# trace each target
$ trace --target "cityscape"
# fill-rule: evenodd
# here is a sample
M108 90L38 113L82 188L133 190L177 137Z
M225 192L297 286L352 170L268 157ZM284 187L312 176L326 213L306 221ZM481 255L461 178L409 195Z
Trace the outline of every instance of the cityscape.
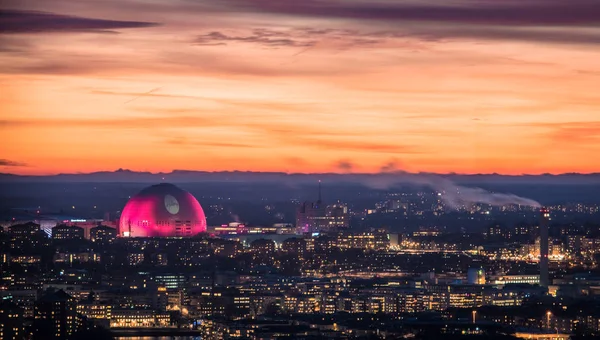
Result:
M0 340L504 340L600 340L600 0L1 0L0 9Z
M226 203L206 208L182 186L164 182L148 186L130 196L121 210L104 212L102 218L73 209L72 215L44 212L41 206L35 210L7 209L1 235L1 260L2 339L62 339L98 337L128 339L135 336L213 339L354 339L449 338L564 339L592 338L600 332L599 293L600 230L597 223L554 222L561 216L583 214L591 222L598 214L597 205L576 203L542 206L470 204L459 207L448 205L443 191L415 189L387 191L373 198L370 208L355 209L356 204L328 200L330 185L317 181L308 187L313 201L288 200L293 212L287 213L266 201L265 208L278 221L267 226L245 222L234 214L235 221L214 225L215 212L228 210ZM448 214L457 220L484 217L477 228L447 228L442 217ZM394 216L394 224L363 226L365 219L375 216ZM418 216L423 225L412 228L401 228L405 216ZM524 216L519 223L502 223L507 212Z

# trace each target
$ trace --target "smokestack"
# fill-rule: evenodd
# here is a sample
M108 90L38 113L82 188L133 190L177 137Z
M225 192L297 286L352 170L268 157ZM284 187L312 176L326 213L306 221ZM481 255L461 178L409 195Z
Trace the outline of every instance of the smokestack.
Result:
M550 213L548 209L542 208L540 211L540 260L539 264L540 268L540 285L543 287L548 287L549 283L549 261L548 257L549 253L549 227Z

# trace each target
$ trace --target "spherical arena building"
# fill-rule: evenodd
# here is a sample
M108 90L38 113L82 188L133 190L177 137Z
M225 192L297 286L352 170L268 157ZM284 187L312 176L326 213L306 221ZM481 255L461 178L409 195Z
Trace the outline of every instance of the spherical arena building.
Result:
M181 237L192 236L206 231L206 220L204 212L200 204L192 194L171 184L161 183L144 189L128 201L121 214L119 225L119 235L123 237Z

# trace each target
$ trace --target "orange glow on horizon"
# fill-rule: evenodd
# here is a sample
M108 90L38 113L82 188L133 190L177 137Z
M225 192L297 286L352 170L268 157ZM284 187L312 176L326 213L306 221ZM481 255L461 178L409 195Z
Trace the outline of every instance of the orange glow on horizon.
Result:
M188 9L171 6L135 11L130 1L121 9L107 5L74 5L60 0L54 8L42 1L25 1L16 9L39 10L84 17L161 23L156 26L65 32L32 32L0 35L4 49L0 50L0 126L3 142L0 148L0 172L30 175L123 170L169 172L175 169L213 171L273 171L295 173L332 172L378 172L384 167L414 172L532 174L600 171L600 143L599 44L540 43L532 41L475 37L431 39L408 35L376 37L366 33L390 29L379 22L372 27L363 22L314 18L279 19L270 14L229 13L201 22ZM328 33L311 33L305 27L316 27Z

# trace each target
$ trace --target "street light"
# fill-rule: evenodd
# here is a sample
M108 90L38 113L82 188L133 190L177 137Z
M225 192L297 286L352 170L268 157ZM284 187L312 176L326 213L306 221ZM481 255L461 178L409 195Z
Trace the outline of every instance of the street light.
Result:
M475 324L476 322L476 316L477 312L478 311L474 310L472 312L472 323Z
M550 319L552 315L551 311L547 311L546 316L547 314L547 327L548 329L552 328L550 326Z

